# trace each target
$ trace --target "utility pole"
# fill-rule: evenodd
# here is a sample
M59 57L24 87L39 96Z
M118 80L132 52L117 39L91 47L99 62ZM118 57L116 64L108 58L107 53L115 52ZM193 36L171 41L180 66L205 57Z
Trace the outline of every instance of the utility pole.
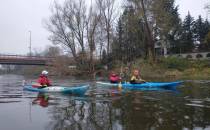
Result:
M31 31L29 31L30 36L29 37L29 55L32 56L31 45Z

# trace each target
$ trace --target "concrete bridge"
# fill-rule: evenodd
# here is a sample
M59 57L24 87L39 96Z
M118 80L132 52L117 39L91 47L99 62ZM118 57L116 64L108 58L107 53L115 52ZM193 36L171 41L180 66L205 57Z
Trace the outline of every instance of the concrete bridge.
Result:
M210 61L210 52L198 52L196 53L189 53L177 54L167 55L164 57L169 57L170 56L184 58L197 60L195 59L209 59Z
M33 56L29 56L17 55L0 55L0 64L18 65L50 65L52 62L54 58L50 57Z

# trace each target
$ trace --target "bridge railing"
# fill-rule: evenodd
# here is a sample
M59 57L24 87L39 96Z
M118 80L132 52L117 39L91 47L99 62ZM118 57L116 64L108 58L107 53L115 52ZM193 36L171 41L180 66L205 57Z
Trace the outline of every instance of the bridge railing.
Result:
M169 57L170 56L183 58L192 59L196 59L194 60L199 59L205 59L210 60L210 52L198 52L196 53L185 53L177 54L167 55L164 57Z
M54 57L50 57L38 56L33 56L19 55L10 55L0 54L0 58L3 59L20 59L31 60L29 59L34 60L50 60L54 59Z

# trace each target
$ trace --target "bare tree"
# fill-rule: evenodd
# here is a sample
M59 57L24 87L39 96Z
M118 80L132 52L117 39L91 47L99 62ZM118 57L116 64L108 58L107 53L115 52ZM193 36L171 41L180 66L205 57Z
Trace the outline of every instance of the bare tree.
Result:
M85 53L85 41L84 43L85 36L84 38L85 33L86 21L87 20L86 13L87 10L85 9L87 8L85 2L85 0L69 0L64 3L63 11L64 17L64 21L67 26L72 32L80 46L83 53Z
M98 41L99 45L98 43L99 49L99 55L101 61L102 58L102 52L104 48L105 41L105 37L103 31L104 33L103 29L99 29L98 33L99 33L98 37L99 35ZM103 26L99 27L102 28L102 27ZM101 23L100 22L100 24L101 24ZM100 25L99 24L99 26L100 26Z
M112 26L115 19L115 15L114 17L115 11L115 0L96 0L97 5L100 10L102 16L102 20L101 18L103 25L104 23L104 28L106 32L107 42L107 53L110 53L110 49L111 37Z
M85 0L77 0L79 1L73 0L68 0L64 2L64 6L62 6L55 2L53 7L52 10L52 15L46 25L48 31L51 32L51 36L48 38L55 44L60 44L70 49L71 52L76 62L77 61L79 60L77 55L79 50L81 50L84 55L85 53L85 35L84 37L86 22L86 9Z
M97 37L95 36L97 35L96 32L98 25L100 21L101 16L100 12L98 13L97 14L97 10L93 9L92 1L91 0L91 5L89 13L89 16L87 22L87 37L90 53L90 72L94 72L94 67L93 54L96 49L96 44L95 42Z
M50 57L55 57L60 56L62 51L61 50L58 46L47 46L45 50L44 51L44 55Z

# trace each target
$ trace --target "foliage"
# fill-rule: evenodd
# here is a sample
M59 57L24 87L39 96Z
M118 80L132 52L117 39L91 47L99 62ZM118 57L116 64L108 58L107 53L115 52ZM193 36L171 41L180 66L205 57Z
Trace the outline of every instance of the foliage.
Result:
M194 20L194 18L190 15L189 11L188 14L184 20L182 26L181 41L181 47L180 45L181 53L183 53L192 52L194 48L193 30Z
M60 44L65 47L66 50L70 50L71 54L76 62L78 68L82 71L88 71L94 74L95 67L102 64L108 66L108 68L112 68L118 64L127 64L136 62L139 58L144 59L150 63L154 63L155 57L160 55L155 55L155 51L162 55L178 53L188 53L196 51L206 51L210 50L210 25L208 21L199 16L198 19L194 19L189 12L183 21L181 19L178 13L179 9L174 0L126 0L123 7L123 8L118 9L123 11L119 16L120 17L115 16L115 0L97 0L90 5L90 8L85 2L85 0L68 0L61 4L55 3L55 4L52 10L52 14L47 24L47 28L51 33L50 40L56 44ZM161 65L170 69L177 69L182 71L188 68L191 64L196 68L200 68L206 65L206 63L197 63L171 57L165 59L161 59ZM57 52L52 47L50 56ZM99 56L100 54L100 59L94 58Z
M179 34L178 35L178 31L180 28L181 24L181 20L178 13L178 6L175 6L175 1L173 0L155 0L153 4L153 8L152 10L154 14L154 17L156 21L155 28L156 26L156 40L160 42L161 44L161 49L165 48L169 48L172 44L173 48L175 43L176 44L178 40L176 38ZM164 55L168 53L166 51L165 49Z
M124 63L129 62L130 62L141 56L145 56L145 43L141 41L144 41L145 37L143 33L143 22L139 20L138 19L135 15L135 13L133 7L130 7L125 9L118 22L117 33L116 39L114 41L112 45L113 56L114 56L116 60L120 60L124 62Z
M173 69L177 69L181 71L184 71L182 70L186 69L191 65L190 62L189 63L186 59L173 57L169 57L167 58L163 58L160 60L164 68Z
M202 70L204 68L208 68L210 66L210 62L207 60L190 60L182 58L170 57L166 58L163 58L160 60L161 66L165 67L163 68L172 69L176 69L180 71L182 71L186 70L190 68L194 68L200 70Z
M198 41L199 45L200 43L199 48L201 51L208 51L209 49L208 43L207 45L205 39L209 31L210 27L210 25L208 21L206 21L208 20L204 21L201 16L199 16L199 17L195 22L194 26L194 30L195 40Z

